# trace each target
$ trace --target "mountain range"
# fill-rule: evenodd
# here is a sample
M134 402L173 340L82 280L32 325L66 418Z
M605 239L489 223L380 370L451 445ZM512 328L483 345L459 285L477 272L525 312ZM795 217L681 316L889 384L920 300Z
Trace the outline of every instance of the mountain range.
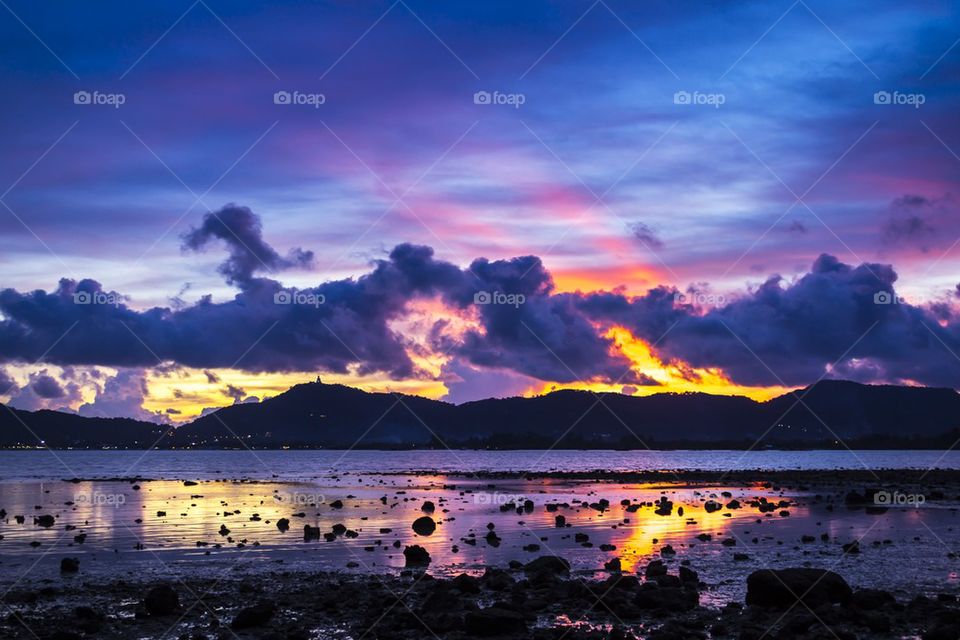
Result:
M687 393L664 393L641 397L566 389L531 398L486 399L457 405L416 396L373 392L318 381L299 385L259 403L237 404L214 411L182 426L172 427L123 418L94 418L47 410L31 412L6 407L0 413L0 447L103 448L353 448L461 447L470 448L745 448L757 445L777 447L946 448L960 435L960 395L954 389L861 384L847 381L824 381L761 403L745 397Z

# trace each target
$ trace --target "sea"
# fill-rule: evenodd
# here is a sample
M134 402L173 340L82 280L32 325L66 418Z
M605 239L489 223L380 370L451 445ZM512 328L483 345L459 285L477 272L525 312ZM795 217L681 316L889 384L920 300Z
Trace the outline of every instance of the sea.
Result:
M803 470L960 469L960 452L914 451L476 451L442 449L425 451L311 450L160 451L22 450L0 452L0 589L60 581L59 564L63 557L79 558L83 580L108 580L136 574L167 578L190 572L262 573L271 569L392 574L405 570L404 547L419 544L431 554L430 572L439 575L472 574L545 555L559 555L571 562L575 575L604 578L614 557L624 572L641 572L651 560L662 559L671 567L687 561L708 586L702 601L719 604L743 598L747 574L761 567L813 566L837 570L855 586L884 588L906 598L919 593L959 593L960 496L948 495L929 501L915 495L884 509L849 508L843 498L850 487L814 488L759 482L746 485L723 482L723 472L750 469L778 472ZM676 471L655 482L580 479L559 474L529 478L522 472L583 472L592 471ZM716 483L684 482L682 471L719 471ZM433 521L436 529L426 536L413 530L412 522L425 516ZM673 503L668 514L653 506L664 499ZM844 553L843 545L858 542L859 554ZM505 478L478 472L516 472ZM305 527L321 536L304 536ZM329 541L322 535L339 530Z

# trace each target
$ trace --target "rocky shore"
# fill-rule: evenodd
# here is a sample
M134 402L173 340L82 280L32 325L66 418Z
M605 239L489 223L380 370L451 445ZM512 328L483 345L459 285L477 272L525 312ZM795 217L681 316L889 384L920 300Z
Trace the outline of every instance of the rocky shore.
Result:
M197 576L158 583L126 579L97 584L78 577L8 590L3 597L6 613L0 636L46 640L77 640L83 638L179 638L189 640L257 637L294 640L318 638L447 639L486 637L547 640L620 639L679 640L716 638L801 640L920 637L924 640L953 640L960 637L960 606L953 595L900 601L881 589L856 589L834 571L812 567L754 571L748 578L745 602L732 602L720 608L700 606L700 594L710 586L701 582L695 569L681 562L671 567L656 559L632 575L613 570L603 579L573 574L563 557L540 556L524 564L515 561L505 568L488 567L479 577L465 574L448 579L435 578L423 567L387 576L292 572L269 568L244 575Z
M593 482L580 503L524 500L498 505L475 500L470 491L432 483L417 496L407 487L366 500L352 495L311 507L312 521L281 500L269 506L252 487L243 489L258 511L251 514L219 497L213 508L220 530L212 535L231 545L237 555L219 556L199 537L194 555L166 564L149 547L84 554L104 531L66 523L75 513L70 503L53 515L38 505L30 518L0 509L6 532L63 530L66 543L37 546L40 560L59 562L59 571L38 572L33 561L0 577L3 613L0 637L46 640L78 640L82 638L272 639L450 639L471 638L697 640L818 640L867 638L960 639L960 605L956 583L926 589L892 587L892 577L910 573L900 554L917 545L919 538L875 539L862 547L850 523L867 522L866 533L885 516L904 515L877 502L878 491L898 490L920 494L941 518L954 518L960 489L958 471L867 471L759 472L472 474L477 490L495 488L501 480L539 478ZM254 534L266 540L270 532L289 544L336 554L336 570L266 555ZM938 576L949 576L956 555L929 527L925 531L941 542L927 558ZM674 490L658 487L677 482L731 487L732 491L706 490L681 505ZM181 481L188 499L170 497L171 509L200 504L203 488L193 481ZM450 567L465 549L488 550L501 559ZM367 519L397 507L406 523L393 529ZM133 553L163 568L153 573L119 562ZM453 529L468 509L481 509L475 528ZM537 536L524 527L506 527L519 518L542 520ZM638 535L653 546L628 557L627 542ZM645 529L676 520L678 529L662 528L672 544ZM802 530L775 528L800 518L796 513L807 513ZM574 563L575 550L591 552L592 564ZM656 499L641 500L635 484L645 483ZM158 510L155 518L176 528L178 521ZM624 546L611 544L603 532L617 532ZM864 519L838 521L826 519L841 513ZM698 527L696 519L716 518L712 526ZM733 533L737 516L749 530ZM621 500L599 497L604 486ZM953 523L945 521L941 533L949 538ZM377 564L394 557L404 567ZM624 528L645 517L639 529Z

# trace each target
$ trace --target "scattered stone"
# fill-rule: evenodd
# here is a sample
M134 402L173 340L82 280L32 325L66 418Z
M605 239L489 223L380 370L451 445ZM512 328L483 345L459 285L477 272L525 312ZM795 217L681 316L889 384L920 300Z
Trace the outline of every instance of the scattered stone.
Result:
M241 609L230 624L231 628L235 630L246 629L265 625L273 616L277 606L271 601L264 600L255 605Z
M79 571L80 562L78 558L61 558L60 569L61 573L75 573Z
M500 636L526 632L526 623L522 615L518 612L494 606L476 611L469 611L465 618L465 629L468 635L483 637Z
M412 545L405 548L403 552L405 559L405 566L409 567L414 566L421 566L428 565L431 560L430 554L422 546L416 545Z
M148 613L152 616L163 616L171 614L179 607L179 598L177 593L173 588L168 585L160 585L150 589L146 595L144 603Z
M779 570L762 569L751 573L747 580L746 604L767 607L783 608L792 606L797 603L798 599L811 608L824 604L844 603L850 600L853 591L840 575L828 570L812 568L788 568Z
M413 531L419 535L424 536L430 536L436 529L436 523L431 517L427 516L419 517L413 522L412 527Z

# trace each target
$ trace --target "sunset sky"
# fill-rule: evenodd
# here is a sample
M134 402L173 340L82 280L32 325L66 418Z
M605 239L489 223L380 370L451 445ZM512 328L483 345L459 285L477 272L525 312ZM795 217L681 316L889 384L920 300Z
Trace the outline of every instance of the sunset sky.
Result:
M0 400L16 407L182 422L211 407L261 399L317 377L371 389L418 393L452 402L578 387L635 394L698 390L766 398L825 378L960 387L960 22L956 3L762 2L350 2L171 1L147 7L123 2L51 3L7 0L0 9L3 87L0 164Z

